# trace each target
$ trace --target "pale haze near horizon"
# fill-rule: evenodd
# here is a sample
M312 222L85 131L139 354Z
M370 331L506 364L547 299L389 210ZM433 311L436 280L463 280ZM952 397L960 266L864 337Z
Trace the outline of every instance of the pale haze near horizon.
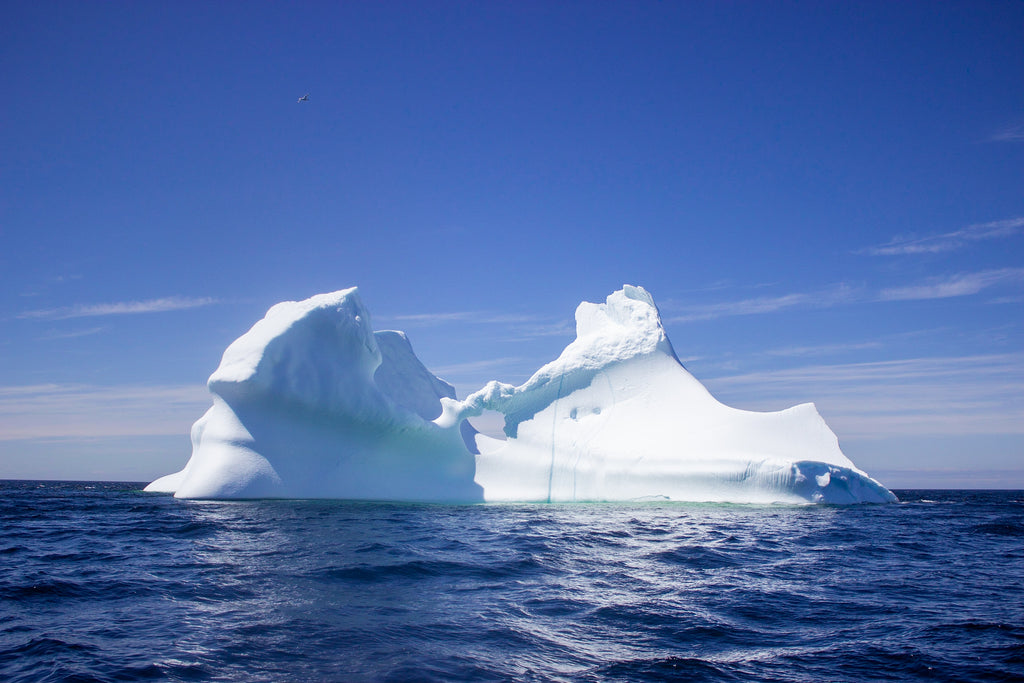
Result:
M687 368L721 400L739 408L774 410L813 400L853 462L891 488L1024 487L1024 64L1021 3L708 4L614 3L398 3L361 5L12 3L0 9L0 83L7 94L0 129L0 478L148 480L181 467L189 455L188 429L211 402L203 386L226 347L277 302L357 285L378 329L404 329L423 363L466 395L491 378L519 384L573 339L572 313L579 300L599 301L626 282L652 292L677 352Z

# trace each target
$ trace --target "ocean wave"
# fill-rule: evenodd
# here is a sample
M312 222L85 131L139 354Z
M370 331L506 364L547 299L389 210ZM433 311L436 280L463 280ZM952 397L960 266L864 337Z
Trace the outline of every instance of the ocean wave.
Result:
M1019 493L927 492L902 505L835 508L682 505L653 502L573 506L551 505L466 506L290 501L192 504L115 485L2 484L5 536L0 546L0 679L19 683L68 680L287 681L495 681L705 681L1024 680L1024 555L1019 542L1024 520Z

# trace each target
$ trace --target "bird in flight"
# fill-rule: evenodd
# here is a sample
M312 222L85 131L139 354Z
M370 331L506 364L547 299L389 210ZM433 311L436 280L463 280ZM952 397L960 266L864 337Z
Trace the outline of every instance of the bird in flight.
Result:
M307 93L298 99L299 104L300 103L305 101L309 101L309 94Z

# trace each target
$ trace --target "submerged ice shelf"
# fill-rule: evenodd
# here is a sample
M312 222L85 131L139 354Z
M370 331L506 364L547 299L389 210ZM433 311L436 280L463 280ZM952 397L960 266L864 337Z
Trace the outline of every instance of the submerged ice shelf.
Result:
M214 404L192 427L193 453L183 470L156 480L146 490L172 492L180 498L336 498L468 502L493 501L613 501L643 499L738 502L894 502L894 494L853 465L812 403L770 413L743 411L720 404L678 361L651 296L643 288L626 285L601 304L581 303L576 312L577 339L521 386L492 382L460 401L450 385L431 374L420 362L404 334L391 331L376 332L355 288L279 304L228 348L208 384ZM505 440L478 434L467 420L487 410L505 415Z

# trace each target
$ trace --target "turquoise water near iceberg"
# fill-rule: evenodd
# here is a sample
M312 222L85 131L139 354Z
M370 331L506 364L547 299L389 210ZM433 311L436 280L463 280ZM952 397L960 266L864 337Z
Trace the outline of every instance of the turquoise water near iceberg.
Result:
M0 481L0 681L663 681L993 681L1024 680L1024 492L898 491L900 504L848 506L757 506L650 503L565 505L425 505L330 501L190 502L142 492L138 483Z

